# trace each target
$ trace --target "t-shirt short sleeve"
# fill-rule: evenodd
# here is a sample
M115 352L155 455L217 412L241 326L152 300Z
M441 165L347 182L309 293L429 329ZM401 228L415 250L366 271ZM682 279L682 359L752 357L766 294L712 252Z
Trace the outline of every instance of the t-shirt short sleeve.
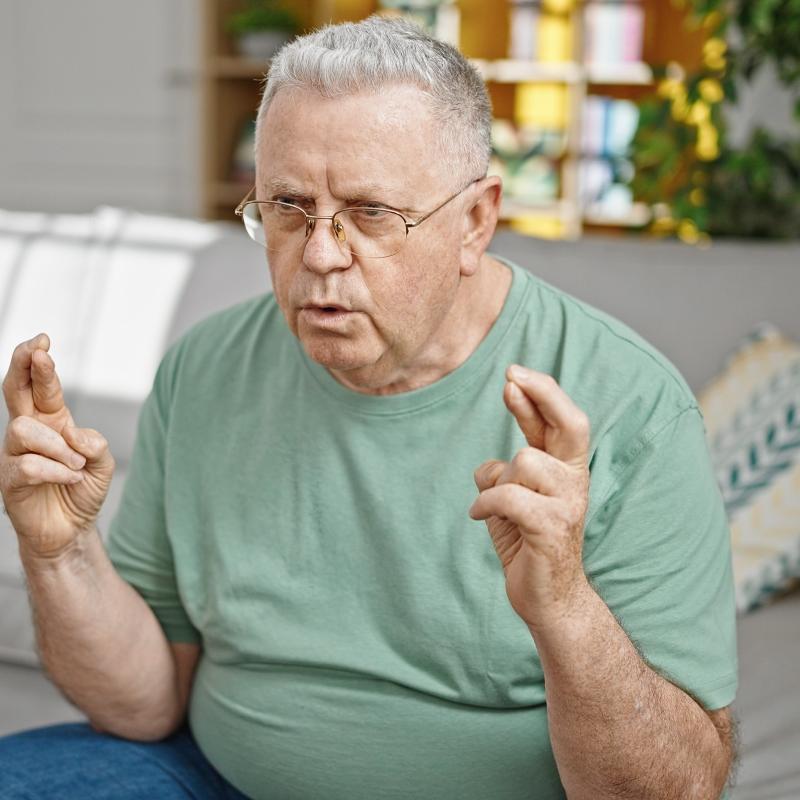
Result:
M106 547L110 560L120 576L134 588L150 606L170 641L201 643L201 634L192 624L181 601L167 528L165 509L165 459L167 436L166 363L165 359L159 367L153 387L141 409L134 448L119 507L109 527Z
M584 563L589 578L647 663L665 678L691 695L708 710L724 707L734 700L737 686L736 625L729 528L722 497L712 468L701 411L694 405L683 410L652 431L615 480L610 491L585 526Z

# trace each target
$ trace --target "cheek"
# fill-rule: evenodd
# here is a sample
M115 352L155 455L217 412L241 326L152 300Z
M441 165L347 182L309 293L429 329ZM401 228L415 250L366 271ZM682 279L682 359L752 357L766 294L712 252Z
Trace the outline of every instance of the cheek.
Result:
M372 281L368 281L368 289L375 309L374 320L378 327L394 331L396 335L402 336L404 329L413 323L421 305L420 301L425 292L424 282L421 275L405 266L403 270L397 265L392 265L392 271L377 275Z
M432 327L436 327L455 299L455 292L458 286L458 270L444 269L440 262L434 270L435 258L426 258L395 267L396 271L372 283L370 290L377 312L375 321L378 327L393 333L392 338L409 340L428 335Z

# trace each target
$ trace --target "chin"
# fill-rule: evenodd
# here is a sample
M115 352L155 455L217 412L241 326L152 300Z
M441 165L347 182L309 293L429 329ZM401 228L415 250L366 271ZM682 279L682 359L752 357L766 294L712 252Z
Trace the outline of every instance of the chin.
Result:
M352 340L336 337L301 334L299 338L308 357L317 363L329 369L347 371L372 366L378 357L370 357L362 348L355 346Z

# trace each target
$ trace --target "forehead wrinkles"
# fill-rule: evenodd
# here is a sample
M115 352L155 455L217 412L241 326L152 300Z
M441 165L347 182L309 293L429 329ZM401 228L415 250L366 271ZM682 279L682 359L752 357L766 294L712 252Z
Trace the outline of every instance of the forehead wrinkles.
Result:
M276 180L272 190L311 196L328 188L332 196L346 199L368 194L396 207L419 201L421 196L452 182L451 169L441 152L441 124L431 112L427 95L413 85L387 86L383 93L362 93L326 99L311 90L285 89L276 94L264 122L268 128L258 160L261 164L259 188L267 192L266 178L271 172Z

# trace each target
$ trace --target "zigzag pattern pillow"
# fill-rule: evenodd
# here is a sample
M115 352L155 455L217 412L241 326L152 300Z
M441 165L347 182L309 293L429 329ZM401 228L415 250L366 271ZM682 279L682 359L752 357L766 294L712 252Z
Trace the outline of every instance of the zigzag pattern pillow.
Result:
M734 575L737 609L741 613L760 606L800 578L800 345L788 339L771 323L761 323L740 344L726 362L722 371L696 396L705 420L710 450L731 526Z

